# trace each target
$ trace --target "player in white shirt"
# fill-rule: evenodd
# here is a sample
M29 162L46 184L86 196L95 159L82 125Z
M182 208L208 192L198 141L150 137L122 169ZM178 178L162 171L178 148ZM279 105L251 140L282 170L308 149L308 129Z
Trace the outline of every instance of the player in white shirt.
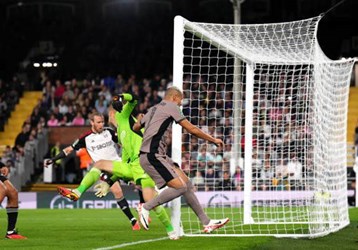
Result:
M48 166L57 160L65 157L74 150L78 150L81 148L86 148L93 161L96 162L104 159L114 161L114 165L121 160L118 153L118 149L117 145L118 141L118 137L115 131L109 128L104 128L104 118L102 114L98 113L94 113L91 117L90 121L91 123L91 130L81 136L71 145L62 150L60 153L53 158L45 162L45 166ZM78 187L72 190L62 187L58 187L58 191L61 195L74 201L77 201L83 193L87 190L100 178L101 172L98 168L93 167L85 176ZM140 228L139 224L131 212L129 205L123 194L122 190L118 182L116 182L111 186L111 190L115 197L119 206L131 222L133 230L139 230Z

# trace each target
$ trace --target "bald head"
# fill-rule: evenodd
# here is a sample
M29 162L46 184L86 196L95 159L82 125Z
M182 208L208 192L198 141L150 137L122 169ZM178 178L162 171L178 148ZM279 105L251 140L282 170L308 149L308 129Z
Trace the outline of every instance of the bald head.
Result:
M183 97L183 95L182 91L178 88L174 86L173 86L169 88L168 88L165 93L164 100L174 102L179 106L181 106L182 101Z
M183 95L182 91L178 88L174 86L173 86L171 87L170 87L166 90L164 98L166 99L168 98L172 98L176 96L177 97L182 98L183 96Z

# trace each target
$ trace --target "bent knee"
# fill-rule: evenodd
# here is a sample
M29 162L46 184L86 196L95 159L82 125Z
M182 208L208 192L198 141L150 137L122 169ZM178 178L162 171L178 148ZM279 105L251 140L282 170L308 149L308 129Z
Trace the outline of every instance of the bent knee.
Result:
M93 167L97 168L104 164L105 160L98 160L100 161L96 161L93 165Z

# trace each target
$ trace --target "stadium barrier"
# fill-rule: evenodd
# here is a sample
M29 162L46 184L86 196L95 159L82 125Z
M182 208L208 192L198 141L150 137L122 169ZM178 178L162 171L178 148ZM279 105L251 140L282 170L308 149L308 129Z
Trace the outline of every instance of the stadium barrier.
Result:
M94 192L86 192L78 201L73 202L63 197L56 192L19 192L19 208L24 209L51 208L52 209L106 209L117 208L117 203L111 192L105 198L99 198L94 195ZM257 192L253 192L253 204L256 206L268 205L272 206L279 205L283 202L298 202L302 197L302 203L297 205L306 205L304 201L308 201L306 197L311 197L316 195L316 197L325 198L324 194L317 195L309 191L298 191L292 192L280 191L261 191ZM243 207L243 191L220 191L218 192L195 192L200 202L203 207L224 207L228 206L233 207ZM136 208L139 202L138 194L132 186L122 186L125 195L131 208ZM271 192L270 196L272 197L272 192L277 192L278 196L276 201L271 200L267 200L268 192ZM348 190L348 197L352 197L354 194L354 190ZM2 203L2 207L6 207L6 200ZM283 200L282 196L287 196ZM270 205L266 203L270 201Z
M27 141L24 148L24 155L18 158L14 163L14 167L11 171L9 179L12 183L16 189L21 190L21 187L26 185L27 183L31 181L31 177L35 172L36 168L40 168L40 164L43 158L46 154L48 150L48 132L45 128L42 133L38 133L37 138L31 141Z

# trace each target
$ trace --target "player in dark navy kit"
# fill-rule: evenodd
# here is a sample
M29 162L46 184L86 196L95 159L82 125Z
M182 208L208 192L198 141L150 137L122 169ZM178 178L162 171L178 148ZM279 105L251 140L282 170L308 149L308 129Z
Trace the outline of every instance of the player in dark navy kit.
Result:
M155 182L158 188L162 188L168 185L168 188L164 190L156 197L142 205L140 212L140 221L144 228L148 230L149 226L148 219L149 211L159 205L170 201L182 195L184 196L188 204L198 217L204 228L204 232L209 233L225 225L230 220L226 218L218 220L213 220L208 217L203 210L194 192L194 188L189 179L180 169L175 167L173 161L166 155L167 149L167 144L166 139L170 132L173 120L180 125L193 135L218 145L224 146L222 140L213 137L192 124L185 118L180 109L183 98L182 92L176 87L167 88L163 101L149 109L145 116L139 116L137 121L133 127L133 130L138 131L144 127L144 132L142 145L140 149L140 163L143 168Z
M6 196L8 198L7 203L6 210L8 218L8 222L7 231L5 238L10 239L27 239L27 237L25 237L19 234L18 233L15 228L18 216L18 192L16 189L8 179L7 176L9 173L9 169L6 165L1 162L0 163L0 205Z

